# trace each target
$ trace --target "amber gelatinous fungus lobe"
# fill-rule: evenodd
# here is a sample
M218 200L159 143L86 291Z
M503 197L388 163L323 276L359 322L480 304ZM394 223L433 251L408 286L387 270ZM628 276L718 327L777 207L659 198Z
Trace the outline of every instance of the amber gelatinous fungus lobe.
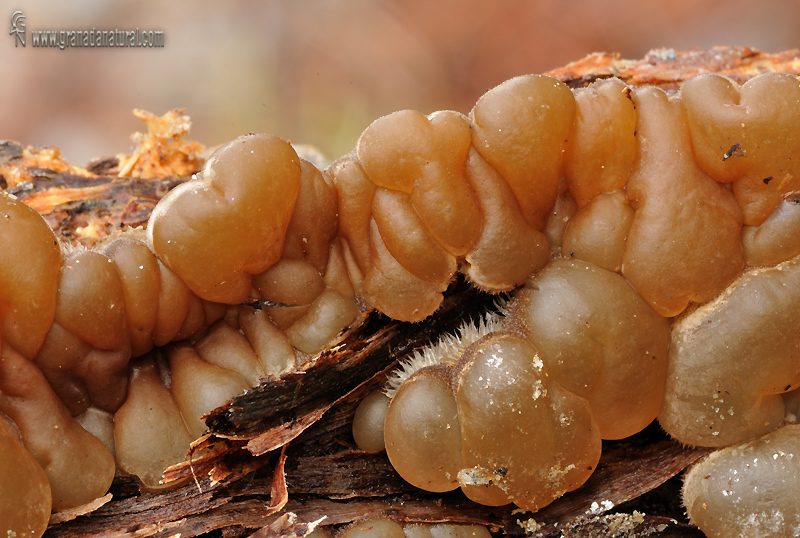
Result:
M698 166L720 183L732 183L733 191L743 211L745 225L758 225L768 218L785 194L800 189L800 161L795 157L800 151L800 133L797 128L800 118L800 81L794 76L775 73L768 73L752 79L740 87L729 79L712 75L700 75L686 82L681 92L681 99L687 114Z
M617 274L581 261L554 260L521 290L509 306L508 324L520 324L523 332L536 347L553 380L588 401L602 439L619 439L635 434L651 423L660 410L664 387L669 341L669 325L667 320L657 314L625 279Z
M453 112L440 112L427 117L416 111L400 111L372 122L359 139L354 153L362 166L349 172L344 168L334 168L334 180L340 188L340 197L356 186L354 179L371 183L362 192L365 214L361 219L343 221L343 226L361 228L346 232L349 241L365 238L372 247L368 256L359 256L360 271L364 276L361 290L368 301L392 317L420 321L437 307L448 284L457 270L457 257L462 256L472 247L478 235L481 218L474 195L464 178L464 162L470 142L470 125L463 115ZM350 248L361 250L362 246L350 244ZM362 169L363 176L352 177Z
M4 456L0 471L0 527L7 532L9 536L41 536L45 529L49 520L52 503L50 487L47 476L31 454L22 444L16 433L2 417L0 417L0 452Z
M510 501L525 509L535 511L584 483L595 467L600 455L600 436L587 402L554 382L547 382L548 372L538 357L536 349L526 340L510 333L490 334L474 344L455 367L455 392L458 402L462 441L462 470L459 474L459 483L468 497L482 504L501 505Z
M112 413L125 401L128 377L128 362L131 356L123 287L117 269L110 259L100 253L80 249L62 256L58 285L58 298L54 321L41 349L34 359L63 401L67 402L73 415L77 415L93 404Z
M609 79L575 91L576 114L574 127L565 149L565 157L563 171L570 192L579 206L584 207L596 194L614 192L624 188L636 156L637 117L630 88L618 79ZM614 148L614 152L609 152L609 148Z
M25 447L33 456L44 471L50 485L53 509L57 510L84 504L105 495L114 477L115 469L114 457L100 440L79 425L59 398L55 395L44 377L34 363L21 355L10 346L4 343L0 360L0 412L10 418L19 429ZM35 473L25 481L37 484Z
M795 534L800 522L800 514L797 496L797 478L800 474L800 460L796 457L800 449L800 425L789 425L759 439L737 446L726 448L712 454L689 472L684 485L684 500L689 517L711 538L724 538L729 536L768 537L789 537Z
M451 369L443 366L432 366L418 371L402 384L396 395L391 399L392 406L383 412L381 429L384 434L387 454L393 466L404 479L416 486L429 491L448 491L459 487L458 474L462 467L462 445L458 409L451 381ZM369 427L362 417L354 418L354 427Z
M781 200L773 212L764 222L757 226L744 226L742 230L742 243L746 266L763 266L772 265L784 260L788 257L800 255L800 206L799 193L793 193Z
M131 363L131 376L127 398L124 404L114 415L117 465L121 470L137 476L147 488L158 490L165 467L179 463L185 459L194 436L190 435L174 397L161 381L152 357L145 357Z
M598 193L570 219L564 232L562 246L562 254L567 257L572 257L586 261L610 271L620 272L630 230L635 213L624 191L618 190L611 193Z
M161 272L158 260L141 238L123 237L109 243L103 252L115 265L120 277L126 309L127 324L131 347L131 355L135 357L143 355L155 345L163 345L163 339L153 332L158 328L159 302L159 295L162 285ZM170 317L163 312L160 317Z
M626 193L635 211L622 264L622 273L657 312L664 316L675 316L682 312L690 302L702 303L714 297L732 281L744 266L740 235L742 212L733 195L700 170L693 157L691 141L681 101L677 98L669 98L662 90L645 88L634 92L637 114L638 147L637 158L626 186Z
M36 354L55 316L57 283L59 278L60 248L56 237L39 215L28 207L3 194L0 198L0 281L4 284L0 288L0 325L4 341L30 359Z
M659 418L661 425L673 436L682 442L693 445L721 447L739 443L765 434L783 424L786 408L781 394L800 386L800 336L797 329L800 318L800 260L794 258L772 267L753 269L743 274L718 297L678 321L673 328L664 405ZM714 375L692 375L693 372L714 372Z
M231 304L239 303L246 299L250 291L252 275L262 272L280 259L286 231L294 209L300 178L300 164L295 152L285 141L265 135L249 135L235 140L219 150L205 164L197 180L175 187L156 207L147 228L148 236L157 255L186 282L190 289L204 299Z
M549 77L539 76L523 76L512 79L493 89L479 99L470 115L473 128L473 144L477 151L500 172L513 191L525 218L532 227L542 230L548 212L555 203L564 148L571 131L575 112L575 100L566 85Z
M392 383L390 406L363 402L358 411L385 414L384 432L388 457L402 477L420 488L445 492L460 485L471 499L490 504L514 503L534 511L584 482L596 464L588 461L598 455L600 438L617 439L634 435L654 420L661 407L670 327L621 276L582 261L555 260L539 273L504 307L505 321L496 320L479 323L485 330L466 324L456 336L448 337L410 359ZM356 432L376 425L357 412L353 427ZM527 490L512 484L521 479Z

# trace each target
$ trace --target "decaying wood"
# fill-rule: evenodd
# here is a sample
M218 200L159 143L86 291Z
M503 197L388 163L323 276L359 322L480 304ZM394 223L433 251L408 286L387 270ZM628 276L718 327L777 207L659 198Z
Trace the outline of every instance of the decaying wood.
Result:
M175 109L159 117L141 110L134 110L134 115L143 120L147 127L147 133L135 133L132 138L137 145L131 154L95 159L84 168L64 161L56 147L33 148L11 141L0 141L0 186L6 193L16 197L40 213L61 239L90 246L102 238L129 227L144 226L157 202L171 189L189 178L202 167L204 146L196 142L184 139L190 128L190 121L182 109Z
M483 524L508 534L520 535L535 526L540 537L554 537L570 526L573 536L582 536L580 528L594 529L602 525L604 507L637 498L644 492L651 490L704 454L706 450L682 448L653 429L633 438L613 443L606 449L596 472L587 484L536 514L518 511L511 507L487 507L472 503L455 491L441 496L421 491L406 483L396 475L384 455L353 452L325 456L293 458L287 450L286 482L288 499L281 512L273 511L277 500L274 457L269 465L223 483L214 483L206 476L172 491L115 501L89 515L50 529L47 536L105 536L112 528L117 536L170 536L180 532L182 536L194 536L229 527L241 528L241 536L271 525L288 512L296 515L296 524L311 524L323 518L325 526L345 524L367 517L385 516L404 522L441 522ZM697 536L688 525L648 514L637 531L642 536ZM632 503L625 508L636 509Z
M698 74L711 72L727 76L741 84L754 76L766 72L780 72L800 75L800 52L796 49L769 55L751 47L714 47L710 49L693 49L686 51L676 51L672 49L655 49L639 60L622 60L618 54L596 53L547 74L563 81L572 88L584 87L599 79L618 77L630 86L656 86L668 91L678 90L684 81Z
M175 186L189 179L189 176L169 176L149 179L73 173L77 170L57 171L36 166L39 162L27 164L25 160L25 148L15 142L3 141L0 145L0 179L12 168L25 179L5 188L4 192L14 196L41 214L61 240L89 245L102 238L130 227L144 226L157 202Z
M585 485L533 515L510 507L484 507L468 501L461 493L431 494L408 485L395 473L384 454L368 454L355 450L349 426L358 400L384 381L386 372L409 352L457 326L465 318L491 308L492 298L471 290L461 282L452 287L442 309L422 324L397 323L372 313L339 344L299 370L249 391L207 416L210 433L195 442L190 461L168 470L167 479L183 485L160 493L139 493L135 478L118 476L112 488L113 500L71 520L54 519L45 536L189 537L207 534L229 537L306 536L317 525L341 525L366 517L387 516L399 521L481 523L503 534L582 538L609 536L703 537L697 529L686 524L675 492L677 475L708 451L679 446L653 427L630 439L605 443L600 466ZM158 174L160 164L143 166L153 178L119 178L119 168L136 168L144 161L114 158L98 160L84 169L70 166L52 155L6 141L0 144L0 187L38 209L62 239L90 244L106 234L128 226L144 225L157 200L174 186L190 177L192 170ZM701 72L721 72L741 82L763 71L778 71L800 74L800 53L793 51L770 55L748 48L718 48L680 52L664 49L651 52L643 60L629 61L610 54L595 54L550 73L575 88L616 75L631 86L654 85L669 91L679 88L683 80ZM186 165L198 168L202 160L180 148ZM661 490L669 492L654 503Z

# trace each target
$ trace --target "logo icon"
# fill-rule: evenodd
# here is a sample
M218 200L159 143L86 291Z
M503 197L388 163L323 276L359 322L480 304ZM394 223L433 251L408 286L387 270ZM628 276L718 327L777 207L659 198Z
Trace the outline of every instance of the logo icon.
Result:
M26 45L26 30L25 15L20 11L15 11L11 18L11 29L8 35L15 35L15 47L19 46L20 42L24 48Z

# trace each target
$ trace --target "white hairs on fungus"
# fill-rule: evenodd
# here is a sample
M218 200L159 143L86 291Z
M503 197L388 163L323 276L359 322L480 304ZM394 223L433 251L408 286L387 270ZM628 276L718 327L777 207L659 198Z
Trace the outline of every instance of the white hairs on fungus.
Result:
M463 354L468 347L482 337L492 332L501 331L504 327L505 310L508 300L499 298L496 302L499 312L488 312L476 322L470 319L466 321L457 329L455 334L443 334L439 340L423 348L415 350L411 356L400 364L398 368L391 372L383 391L389 399L393 398L400 387L410 376L421 369L429 366L440 365L452 366Z

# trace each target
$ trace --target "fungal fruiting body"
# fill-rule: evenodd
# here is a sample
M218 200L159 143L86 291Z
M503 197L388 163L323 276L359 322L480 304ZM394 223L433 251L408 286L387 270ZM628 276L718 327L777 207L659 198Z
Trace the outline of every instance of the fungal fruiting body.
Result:
M397 320L421 321L437 309L456 271L482 290L501 292L526 284L507 307L506 318L461 347L453 343L449 360L426 364L399 386L384 415L385 445L400 474L416 485L438 492L460 487L477 502L537 509L587 480L599 457L600 441L633 435L656 417L681 442L709 446L739 444L781 427L790 392L800 381L800 332L796 331L800 208L796 193L800 179L800 83L793 75L763 74L740 86L718 75L698 75L673 97L655 88L632 89L614 78L574 92L548 76L519 76L486 93L469 113L400 111L373 122L359 138L355 150L322 171L298 157L289 144L268 135L245 135L218 149L195 179L171 191L154 210L145 232L133 230L86 250L62 246L37 213L6 195L0 205L0 406L3 448L25 465L37 461L52 494L45 495L42 473L2 476L0 521L8 521L34 498L37 514L84 504L105 493L117 469L139 476L145 488L157 489L163 468L179 461L206 425L198 418L269 375L279 375L328 346L370 306ZM748 496L743 512L762 510L758 496ZM421 461L433 442L441 459ZM792 452L779 435L770 447ZM701 520L710 535L719 516ZM254 300L269 306L259 310L240 304Z
M535 511L587 480L599 460L601 439L623 438L638 432L655 419L661 406L669 338L668 321L654 312L622 276L582 261L560 258L541 271L508 303L504 322L493 320L490 330L462 331L461 340L467 340L464 351L421 364L397 389L386 412L385 435L387 454L400 474L417 487L441 492L461 486L469 498L488 504L505 504L512 501L521 507Z
M800 425L793 424L773 431L759 438L740 445L719 450L694 467L687 475L684 487L684 500L687 510L693 519L710 538L722 538L732 536L745 536L755 538L777 537L786 538L797 536L800 531L800 512L797 508L797 489L800 466L797 455L800 450Z

